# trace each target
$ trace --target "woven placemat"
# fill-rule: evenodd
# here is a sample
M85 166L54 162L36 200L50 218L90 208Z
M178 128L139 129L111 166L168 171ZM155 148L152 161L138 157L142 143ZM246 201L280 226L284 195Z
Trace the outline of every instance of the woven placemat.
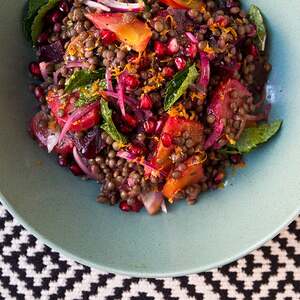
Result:
M150 299L248 299L300 299L300 217L271 241L259 249L239 260L223 267L204 273L174 278L158 279L143 279L126 277L103 272L84 266L61 255L43 244L29 233L0 205L0 299L41 299Z

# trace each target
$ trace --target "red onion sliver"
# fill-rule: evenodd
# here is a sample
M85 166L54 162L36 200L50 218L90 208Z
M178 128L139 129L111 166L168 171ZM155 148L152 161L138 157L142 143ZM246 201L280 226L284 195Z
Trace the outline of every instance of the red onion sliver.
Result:
M44 81L47 81L48 79L48 74L47 67L49 64L50 63L41 62L40 64L39 62L40 71L41 69L41 74L43 78Z
M216 125L212 133L205 142L204 148L205 150L209 148L215 144L218 140L222 134L224 127L223 123L220 122L218 125Z
M198 83L203 90L204 91L206 91L207 88L209 83L210 77L210 63L207 55L205 52L201 52L200 54L201 68L201 74Z
M106 70L105 77L107 85L107 90L109 91L113 91L112 78L111 73L108 67Z
M54 72L53 75L53 81L56 86L58 83L58 78L61 73L62 69L63 68L60 68Z
M115 10L116 11L126 12L127 11L134 12L138 12L144 10L144 4L142 1L137 3L128 3L120 2L113 0L97 0L97 2L102 4Z
M58 143L60 143L64 137L65 135L69 130L73 122L74 122L78 120L85 115L95 108L99 107L99 102L97 101L86 106L79 108L72 113L69 117L64 126L59 137Z
M190 32L185 32L186 35L192 43L197 44L198 42L197 38Z
M78 152L76 148L77 147L73 147L73 153L74 159L80 168L88 177L88 178L92 179L97 180L96 176L94 175L86 165L81 157Z
M83 2L85 3L84 4L92 8L93 8L104 11L109 12L112 10L108 7L100 3L93 1L87 0Z
M125 108L125 89L121 80L118 80L118 98L117 102L121 111L122 115L124 116L126 115Z
M125 96L125 102L132 108L136 108L138 104L138 101L135 99L126 95ZM104 94L113 98L118 99L118 93L111 91L105 91L101 93L106 93Z

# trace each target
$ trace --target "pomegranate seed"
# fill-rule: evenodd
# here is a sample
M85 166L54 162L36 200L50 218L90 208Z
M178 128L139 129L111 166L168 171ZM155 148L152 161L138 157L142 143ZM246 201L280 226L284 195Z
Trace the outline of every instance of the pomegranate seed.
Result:
M215 18L215 22L223 28L228 26L229 24L229 18L226 16L220 15Z
M125 76L124 80L126 87L126 88L131 90L136 88L138 87L140 83L138 78L136 76L129 74Z
M68 162L68 158L67 156L59 155L58 158L58 163L61 167L65 167L68 166L69 160Z
M173 38L169 41L167 49L167 53L170 55L175 54L179 51L179 46L178 42L176 38Z
M80 176L84 174L83 173L81 169L78 165L77 163L73 162L70 166L69 168L72 173L76 176Z
M53 27L53 31L56 33L62 32L61 31L62 27L60 23L55 23Z
M146 133L150 135L154 133L156 129L156 125L157 123L155 119L153 118L149 118L148 120L144 122L143 126Z
M62 15L60 11L57 10L53 11L50 15L49 20L50 18L50 22L54 24L59 22L60 20L61 22L62 16Z
M38 63L37 62L33 62L29 64L29 69L30 73L34 76L39 77L41 76L41 71Z
M127 134L131 132L132 130L133 129L128 126L124 124L121 124L119 129L120 129L121 132L125 134Z
M132 205L131 203L131 207L130 205L132 211L135 212L139 212L143 207L143 203L140 201L136 200Z
M35 87L34 91L34 95L36 99L40 101L44 96L45 94L44 89L40 86L36 86L38 87Z
M121 201L119 205L119 207L122 211L127 212L131 211L130 210L130 207L127 202L126 200L122 201Z
M178 70L182 70L186 67L186 63L185 59L181 57L177 57L176 59L175 57L175 63Z
M59 4L59 10L64 13L67 14L69 11L69 6L67 2L65 1L61 1Z
M163 43L159 41L155 41L154 45L154 49L155 53L159 56L164 56L167 52L167 48Z
M115 33L109 30L103 29L105 30L102 30L100 35L101 35L102 42L105 46L109 45L113 43L117 40L117 37Z
M254 58L255 59L258 57L259 53L258 49L257 49L256 45L252 44L251 44L249 48L250 48L249 51L249 52Z
M138 120L133 116L127 113L126 112L125 116L122 116L122 119L129 125L133 128L136 128L138 124Z
M162 131L166 121L167 120L163 118L159 120L158 119L155 131L156 134L161 134Z
M172 144L172 137L167 133L163 133L161 137L162 142L165 147L170 147Z
M197 53L197 45L195 44L189 44L186 49L185 51L186 55L187 56L193 59L193 57L194 59Z
M142 96L140 100L140 107L141 109L150 110L152 107L153 103L152 99L150 95L145 94L145 95Z
M169 67L164 67L162 71L163 75L168 78L169 78L173 77L174 73L174 72L173 68Z
M223 180L225 176L226 175L222 172L221 172L217 173L217 174L214 178L214 180L216 184L220 184Z
M44 44L48 43L48 37L49 37L47 32L44 32L40 34L37 40L38 43L40 44Z
M140 145L135 145L131 144L129 147L129 151L133 154L138 155L142 155L145 151L144 147Z

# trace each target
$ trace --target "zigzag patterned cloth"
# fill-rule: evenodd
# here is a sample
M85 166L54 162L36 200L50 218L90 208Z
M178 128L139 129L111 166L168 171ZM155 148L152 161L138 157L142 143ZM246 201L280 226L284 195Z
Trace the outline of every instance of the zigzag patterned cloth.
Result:
M125 299L141 300L166 299L174 300L181 299L206 299L210 300L219 299L300 299L300 217L278 236L264 246L245 257L221 268L204 273L175 278L157 279L143 279L120 276L99 271L79 264L60 255L38 241L31 235L0 205L0 299L19 300L74 299Z

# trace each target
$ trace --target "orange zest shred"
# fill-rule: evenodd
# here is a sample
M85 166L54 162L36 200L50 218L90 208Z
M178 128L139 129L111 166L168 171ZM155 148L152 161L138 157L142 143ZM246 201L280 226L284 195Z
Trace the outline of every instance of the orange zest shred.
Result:
M183 104L180 103L178 104L177 105L172 107L168 112L168 113L170 117L174 117L178 116L182 117L186 119L189 119L190 118L183 105Z
M192 101L194 101L201 100L199 101L204 102L205 98L206 98L206 94L202 92L198 91L199 92L193 91L190 96Z
M168 15L167 14L166 21L170 20L171 26L174 30L177 26L177 24L173 17L174 16Z
M235 145L236 143L236 141L230 137L230 136L226 134L225 136L228 141L231 145Z
M208 54L215 54L215 50L207 43L207 44L203 51L207 53Z
M112 76L117 77L125 70L121 70L120 67L113 67L112 66L111 71Z
M207 6L203 3L200 3L199 11L203 14L207 12L206 7Z
M223 32L227 33L225 34L231 33L235 40L236 38L237 40L237 34L234 28L230 27L226 27L228 28L224 28L223 31Z
M156 73L158 74L154 74L151 78L148 79L147 83L142 89L143 93L146 94L152 91L156 90L160 87L161 87L163 83L165 80L164 75L163 77L162 73Z

